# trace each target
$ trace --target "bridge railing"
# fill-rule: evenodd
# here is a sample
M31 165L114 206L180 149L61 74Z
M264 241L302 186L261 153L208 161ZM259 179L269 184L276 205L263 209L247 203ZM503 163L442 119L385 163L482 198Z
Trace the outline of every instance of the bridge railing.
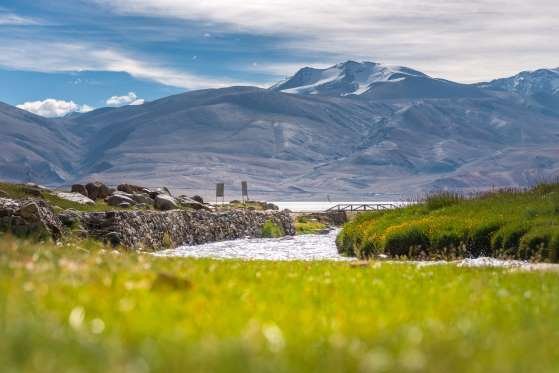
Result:
M391 203L365 203L361 204L339 204L332 207L326 210L327 212L336 211L376 211L380 210L393 209L399 207L395 204Z

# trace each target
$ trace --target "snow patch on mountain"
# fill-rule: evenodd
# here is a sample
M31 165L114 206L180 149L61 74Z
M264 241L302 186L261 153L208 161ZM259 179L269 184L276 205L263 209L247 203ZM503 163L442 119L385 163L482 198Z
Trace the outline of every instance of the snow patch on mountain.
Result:
M308 67L301 69L292 77L271 87L272 90L281 91L285 93L310 95L325 94L338 96L359 95L366 94L374 83L399 82L409 77L423 77L427 78L428 76L418 71L406 67L386 65L378 63L348 61L330 67L325 69L316 69Z

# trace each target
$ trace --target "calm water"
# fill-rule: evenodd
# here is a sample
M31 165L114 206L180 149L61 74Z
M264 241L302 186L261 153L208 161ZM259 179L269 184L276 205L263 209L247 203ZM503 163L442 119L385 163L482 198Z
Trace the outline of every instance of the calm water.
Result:
M164 256L195 257L200 258L207 257L223 259L246 259L269 260L350 260L347 258L343 257L338 254L335 244L335 238L340 230L334 230L327 234L317 235L305 235L272 239L242 239L231 241L218 242L193 246L183 246L175 249L162 251L156 254Z

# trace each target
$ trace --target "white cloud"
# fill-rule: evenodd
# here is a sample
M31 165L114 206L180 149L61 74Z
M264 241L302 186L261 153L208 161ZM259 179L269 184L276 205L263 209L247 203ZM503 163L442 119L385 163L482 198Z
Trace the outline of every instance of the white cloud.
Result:
M50 118L55 117L61 117L73 112L85 113L93 110L93 108L87 105L78 105L72 101L68 101L52 99L45 99L47 100L28 102L16 106L19 108L41 116Z
M126 72L137 78L156 81L168 85L189 89L216 88L225 87L233 85L255 85L250 82L242 82L224 78L196 75L164 66L154 62L147 61L141 58L130 56L120 51L110 48L101 49L93 45L82 43L67 43L33 40L20 40L0 35L0 66L14 69L44 72L58 72L92 70L101 71Z
M23 17L17 15L12 13L6 13L0 11L0 26L15 26L32 25L36 25L41 24L36 20L31 18Z
M136 94L133 92L129 92L127 95L123 96L113 96L108 99L107 98L106 104L109 106L118 107L128 105L140 105L144 104L144 99L142 99L138 98Z
M476 81L515 73L521 70L558 65L559 49L555 47L559 34L559 2L555 0L374 0L276 0L272 1L252 0L235 1L225 0L192 1L176 0L92 0L122 14L177 18L211 23L218 31L247 32L286 38L277 48L335 55L339 59L365 59L394 64L402 64L418 68L432 75L464 81Z

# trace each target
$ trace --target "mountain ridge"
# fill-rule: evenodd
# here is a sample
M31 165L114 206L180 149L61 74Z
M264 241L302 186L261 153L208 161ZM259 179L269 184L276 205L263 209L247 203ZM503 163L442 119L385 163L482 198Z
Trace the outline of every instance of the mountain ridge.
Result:
M559 175L559 152L555 145L559 138L559 106L552 99L542 100L539 93L553 97L546 84L531 84L538 90L514 90L515 86L499 80L475 85L465 85L431 77L414 70L385 71L382 65L370 63L366 72L375 71L389 82L377 80L371 83L359 94L344 94L360 84L370 82L369 75L353 74L362 80L348 84L348 80L322 88L315 84L316 94L283 92L308 81L277 84L270 88L238 87L192 91L147 102L143 105L101 109L71 117L49 120L0 104L0 137L15 156L0 156L0 179L62 184L97 179L112 183L123 181L180 187L208 196L215 182L223 182L234 187L243 179L264 198L283 198L324 199L326 195L339 195L345 198L370 198L377 193L415 193L438 189L473 189L500 186L522 186ZM334 65L351 72L362 72L360 63ZM543 80L540 76L525 75L524 79ZM406 71L405 78L391 76ZM36 136L29 135L37 128Z

